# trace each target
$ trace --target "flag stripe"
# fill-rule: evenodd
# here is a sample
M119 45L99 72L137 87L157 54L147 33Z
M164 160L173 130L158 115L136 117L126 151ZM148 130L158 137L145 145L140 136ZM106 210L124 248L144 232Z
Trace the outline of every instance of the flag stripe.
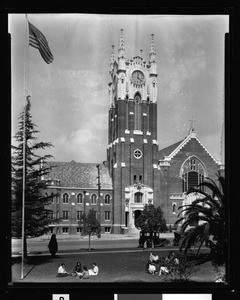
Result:
M45 37L40 30L37 29L34 25L29 22L28 21L29 27L29 45L33 47L34 48L38 49L41 55L45 62L49 64L50 63L53 61L53 56L50 49L48 45L48 43Z
M30 29L32 30L29 30L30 38L30 45L34 47L39 49L40 53L43 57L43 58L47 63L52 62L53 57L52 56L51 52L48 46L48 44L43 34L35 27L30 23ZM43 51L40 51L41 50Z

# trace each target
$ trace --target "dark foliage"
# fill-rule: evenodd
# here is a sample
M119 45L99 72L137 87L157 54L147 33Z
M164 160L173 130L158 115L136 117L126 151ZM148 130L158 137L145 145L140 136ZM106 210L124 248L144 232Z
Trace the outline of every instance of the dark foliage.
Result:
M18 131L15 136L16 145L12 146L13 153L12 154L12 236L20 238L22 235L22 210L23 188L23 167L24 147L25 149L25 219L25 234L24 238L29 237L36 237L45 233L48 229L48 224L50 223L49 212L46 206L49 202L51 197L43 197L42 190L46 187L40 178L49 172L49 168L44 167L44 163L53 156L49 155L40 155L39 153L46 148L51 147L51 143L37 142L35 135L39 132L35 129L36 125L32 121L32 117L30 113L31 106L30 97L27 97L26 105L23 111L20 115L19 120ZM25 139L24 136L24 130L25 132Z
M220 265L225 263L226 257L227 241L226 218L225 195L225 181L223 177L218 176L219 186L215 182L208 178L196 187L188 191L188 194L192 193L196 195L196 200L194 200L192 204L182 206L180 214L176 224L182 223L181 226L181 231L182 237L180 241L180 250L184 249L185 253L194 246L197 246L198 250L197 255L203 245L205 245L210 248L210 257L213 262ZM204 190L208 190L209 192L202 191L204 186Z

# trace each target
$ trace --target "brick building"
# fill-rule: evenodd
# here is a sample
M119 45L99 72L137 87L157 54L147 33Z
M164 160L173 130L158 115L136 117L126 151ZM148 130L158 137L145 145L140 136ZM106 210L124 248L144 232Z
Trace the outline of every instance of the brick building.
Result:
M189 200L185 193L189 187L195 186L208 176L216 181L216 175L220 166L220 162L216 160L202 142L197 135L192 122L189 133L185 139L163 149L158 150L157 133L157 72L156 53L154 41L154 35L151 35L149 60L145 62L141 50L139 56L126 60L125 45L123 37L123 29L121 31L117 56L116 57L113 45L110 61L109 82L108 88L110 105L109 113L107 160L105 164L100 165L77 163L73 161L69 163L56 163L51 173L45 178L48 187L47 193L59 193L59 195L50 206L56 218L60 217L62 221L54 226L59 229L59 233L75 233L79 231L77 223L81 213L93 207L101 218L101 224L104 232L119 233L132 232L136 231L135 220L141 213L145 204L151 203L162 208L167 223L172 224L176 221L178 208L183 202Z

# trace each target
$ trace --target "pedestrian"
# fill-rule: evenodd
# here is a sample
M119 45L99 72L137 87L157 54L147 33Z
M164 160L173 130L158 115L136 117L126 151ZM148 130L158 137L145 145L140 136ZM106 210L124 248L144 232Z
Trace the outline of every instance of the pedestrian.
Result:
M145 240L143 244L143 250L147 250L147 240Z
M56 236L57 235L53 234L52 233L51 238L48 245L49 251L53 258L54 257L55 257L56 254L58 250L58 245L57 241Z
M58 269L58 273L57 276L60 277L64 277L70 275L66 270L65 265L63 262Z
M98 275L99 271L99 269L95 262L93 264L93 268L91 269L89 269L89 275L92 276Z

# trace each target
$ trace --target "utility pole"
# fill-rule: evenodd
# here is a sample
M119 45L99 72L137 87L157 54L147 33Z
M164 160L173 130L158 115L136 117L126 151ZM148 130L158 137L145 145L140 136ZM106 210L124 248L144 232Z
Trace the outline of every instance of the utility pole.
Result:
M98 180L97 187L98 185L98 198L97 213L97 220L98 220L101 226L101 203L100 199L101 195L101 189L100 174L100 164L98 164L96 165L98 174L97 178ZM101 233L100 233L98 237L101 237Z

